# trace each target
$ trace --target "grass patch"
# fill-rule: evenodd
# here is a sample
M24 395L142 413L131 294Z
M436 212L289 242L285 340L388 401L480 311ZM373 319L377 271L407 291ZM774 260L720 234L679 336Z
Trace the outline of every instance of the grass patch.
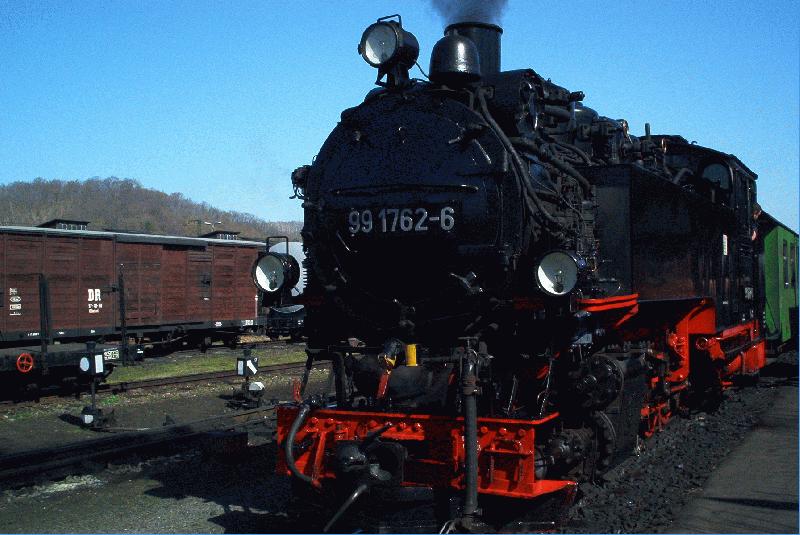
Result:
M120 399L118 395L114 394L113 394L101 400L101 405L108 406L113 405L119 402Z
M241 354L199 354L193 355L182 355L174 359L161 360L148 362L147 358L142 364L131 366L116 366L113 372L106 382L110 384L171 377L177 377L195 374L229 370L234 371L236 367L236 357ZM299 349L278 355L268 355L266 350L254 350L253 354L258 357L261 366L305 361L306 355L303 350Z
M33 418L36 414L35 410L24 407L20 409L12 409L9 413L2 416L3 421L14 422L26 420Z
M264 366L275 364L284 364L300 362L306 362L307 356L304 349L292 349L291 351L278 355L269 355L267 351L254 350L253 354L259 358L259 365ZM231 369L235 369L233 363ZM231 362L235 362L234 358Z

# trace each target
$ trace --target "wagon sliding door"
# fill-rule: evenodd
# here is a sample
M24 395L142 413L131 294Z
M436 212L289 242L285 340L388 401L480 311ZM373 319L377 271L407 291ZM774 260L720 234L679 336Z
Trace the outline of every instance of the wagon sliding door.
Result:
M186 309L186 317L188 321L197 322L206 322L211 318L212 278L212 253L207 250L191 250L187 252L188 260L186 290L187 294Z
M214 246L210 248L213 253L213 268L212 275L213 285L212 289L213 317L215 321L235 319L236 297L235 293L236 281L236 257L237 249L233 247Z
M2 335L5 339L38 338L40 329L39 304L39 275L42 269L43 236L6 234L4 240L2 311L4 322Z
M188 267L187 247L178 245L164 245L162 253L162 319L165 325L182 324L190 319L187 308L189 289L186 284Z
M100 333L110 333L114 331L114 326L118 324L118 293L112 290L117 281L117 275L114 266L114 260L113 241L109 239L93 239L82 237L76 239L79 250L79 260L73 267L79 274L78 289L74 297L77 301L77 311L73 311L79 320L81 332L85 335L90 335ZM51 294L56 301L52 282L50 286Z
M258 315L258 290L253 280L252 274L253 270L253 266L258 257L258 250L255 248L249 248L239 247L236 251L235 281L233 290L235 299L234 306L234 314L236 319L241 319L246 320L251 318L255 320Z
M140 326L156 326L162 324L161 301L162 290L161 285L161 265L162 247L157 244L118 243L117 242L117 264L124 274L126 305L126 322L129 327Z

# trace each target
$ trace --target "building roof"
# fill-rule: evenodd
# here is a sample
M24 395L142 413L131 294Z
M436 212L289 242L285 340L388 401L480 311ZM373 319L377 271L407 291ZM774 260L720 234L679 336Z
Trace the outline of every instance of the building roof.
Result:
M87 238L98 238L113 239L118 242L137 243L158 243L196 247L204 247L211 244L241 247L255 247L264 248L266 243L253 241L208 238L204 237L193 237L122 232L112 231L69 230L49 227L0 226L0 234L10 233L38 235L50 235L79 236Z
M235 237L241 233L237 231L221 230L214 230L202 235L199 237L208 238L216 238L222 235L231 235Z
M77 220L73 219L55 218L37 225L37 227L44 228L57 228L57 225L62 223L65 224L71 224L87 226L91 222L87 221Z

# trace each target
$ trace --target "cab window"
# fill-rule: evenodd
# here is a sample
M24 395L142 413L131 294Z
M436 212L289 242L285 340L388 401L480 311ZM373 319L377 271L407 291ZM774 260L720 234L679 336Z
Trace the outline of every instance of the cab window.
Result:
M701 176L703 181L710 190L710 195L712 202L719 203L726 205L730 205L731 179L731 172L727 165L719 163L712 163L705 166Z

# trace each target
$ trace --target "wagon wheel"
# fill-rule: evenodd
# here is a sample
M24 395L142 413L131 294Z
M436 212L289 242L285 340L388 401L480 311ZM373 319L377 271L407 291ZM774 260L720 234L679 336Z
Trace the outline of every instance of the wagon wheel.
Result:
M31 371L34 367L34 360L33 356L29 353L23 353L18 356L16 363L16 367L19 372L23 373L27 373Z

